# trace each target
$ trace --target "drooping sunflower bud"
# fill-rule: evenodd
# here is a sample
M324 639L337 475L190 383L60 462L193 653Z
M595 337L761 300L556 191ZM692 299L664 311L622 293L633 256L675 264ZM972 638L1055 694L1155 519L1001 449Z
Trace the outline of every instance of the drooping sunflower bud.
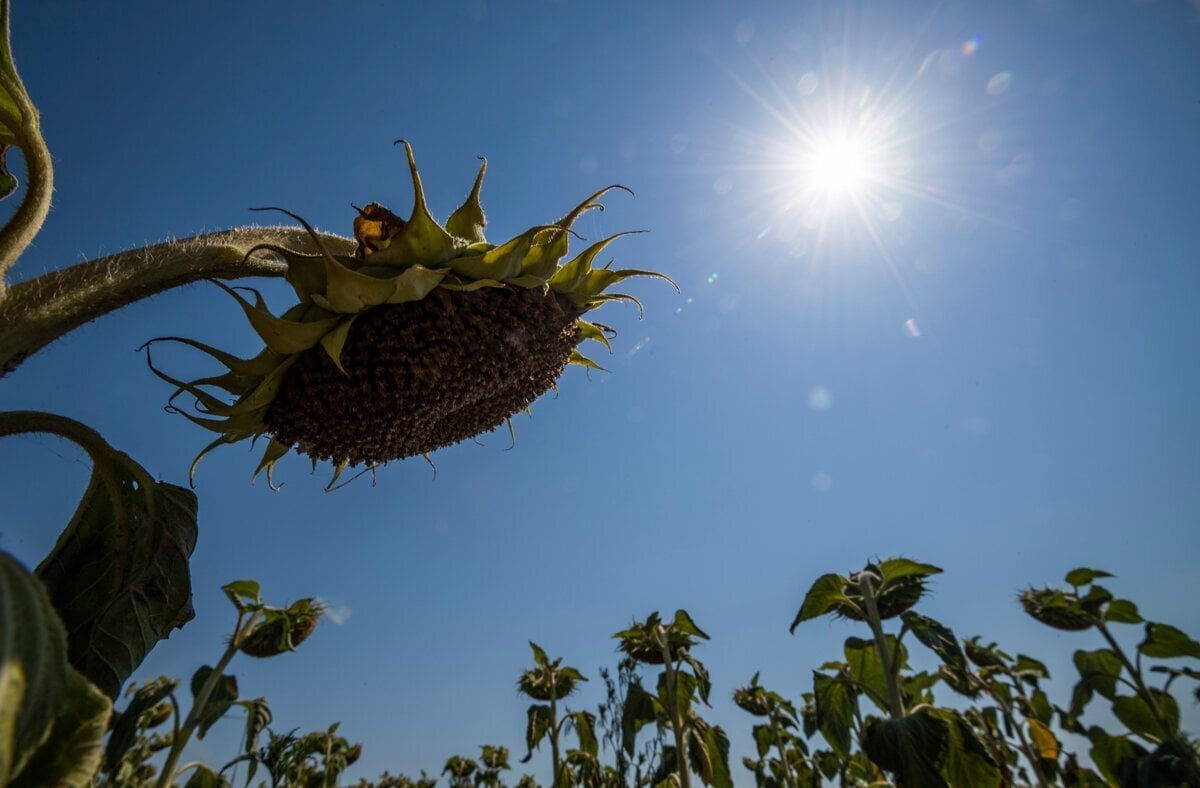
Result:
M745 711L755 716L764 717L770 715L771 707L765 688L756 686L737 688L733 693L732 698L736 705Z
M1088 612L1074 594L1051 588L1037 589L1030 588L1019 595L1019 600L1026 613L1042 623L1062 631L1081 631L1091 628L1096 622L1096 618Z
M296 601L286 609L268 609L263 620L248 634L240 647L241 651L250 656L264 658L278 655L286 651L292 651L312 634L324 609L320 603L311 598Z
M548 390L569 363L600 369L575 348L588 338L609 347L610 328L581 319L586 312L614 299L640 304L632 295L604 292L611 286L637 275L670 278L648 270L593 268L597 255L620 234L605 238L565 261L572 224L615 186L598 191L555 223L535 226L499 246L486 241L482 232L486 222L479 200L485 161L467 199L442 226L431 217L411 149L405 142L415 195L413 214L405 221L377 203L367 203L354 221L355 255L330 255L308 223L284 210L310 231L320 254L306 255L276 246L262 247L287 261L287 279L300 301L280 316L273 315L255 290L253 302L218 282L238 303L267 347L254 358L242 359L192 340L177 340L208 353L228 369L224 375L181 381L151 366L157 375L177 387L171 401L185 393L196 397L199 415L168 406L219 436L195 460L218 446L266 435L271 437L256 473L265 469L270 477L275 463L293 447L316 460L335 463L334 481L348 465L372 468L389 461L428 453L501 426ZM212 389L234 395L230 403Z

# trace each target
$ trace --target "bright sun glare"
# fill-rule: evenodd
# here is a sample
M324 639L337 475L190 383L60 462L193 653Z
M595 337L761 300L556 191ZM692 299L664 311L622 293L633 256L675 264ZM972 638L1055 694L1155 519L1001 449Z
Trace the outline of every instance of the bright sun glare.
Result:
M860 197L865 189L869 187L872 179L870 149L861 141L847 135L821 141L814 145L805 158L803 169L815 190L827 196L837 198L849 198Z

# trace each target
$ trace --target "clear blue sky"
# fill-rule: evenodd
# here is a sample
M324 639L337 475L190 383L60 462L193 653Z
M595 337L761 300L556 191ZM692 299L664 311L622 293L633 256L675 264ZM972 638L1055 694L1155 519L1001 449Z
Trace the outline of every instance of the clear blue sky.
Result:
M1041 657L1065 680L1072 649L1098 647L1090 637L1051 632L1024 616L1013 600L1019 587L1054 582L1077 564L1107 568L1146 614L1196 633L1200 495L1200 234L1200 7L1186 2L697 3L98 3L15 0L12 45L41 116L58 171L54 213L15 273L22 278L122 248L252 222L249 206L283 205L326 229L349 234L353 202L381 201L405 216L412 202L396 137L412 141L435 214L444 218L468 190L478 154L490 158L484 196L493 240L554 219L600 185L630 185L577 227L587 238L646 227L611 247L618 263L673 275L683 294L650 280L632 285L647 313L609 305L599 318L621 330L605 375L574 369L517 424L516 448L500 433L435 454L437 477L418 459L329 495L301 457L281 462L282 493L248 481L257 457L238 447L216 452L200 466L201 532L193 563L196 619L156 650L138 675L184 675L217 657L232 619L219 585L254 576L279 603L315 593L342 610L296 653L268 662L234 661L243 694L270 698L278 729L323 727L334 720L366 750L352 776L440 769L446 758L494 742L522 755L525 705L513 688L534 640L593 678L577 705L599 700L597 666L616 664L610 634L652 611L686 607L714 639L698 652L716 681L712 719L731 732L739 780L753 722L727 699L759 669L765 684L796 698L853 627L822 622L786 629L814 577L898 552L945 567L924 610L956 629ZM179 482L208 435L161 410L168 392L133 350L152 335L184 335L248 354L257 341L235 304L210 285L164 294L74 333L0 382L0 406L51 410L86 421L164 480ZM84 453L52 438L0 441L1 545L32 565L52 546L88 476ZM839 128L868 128L867 182L838 195L815 193L807 157ZM220 763L235 746L240 723L224 722L194 753ZM164 364L200 374L201 358L163 352ZM287 306L289 291L267 282L271 305ZM548 751L531 765L545 779Z

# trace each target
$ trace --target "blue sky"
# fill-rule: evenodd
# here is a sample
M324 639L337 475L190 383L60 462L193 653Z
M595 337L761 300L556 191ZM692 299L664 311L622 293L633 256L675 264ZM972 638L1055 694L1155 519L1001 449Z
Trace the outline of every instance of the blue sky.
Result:
M278 603L316 593L341 611L294 655L232 663L246 697L268 696L278 729L340 727L366 751L353 776L440 769L446 758L494 742L522 755L525 705L513 688L532 639L594 679L576 705L592 707L600 697L597 667L616 663L610 634L652 611L685 607L714 640L698 652L716 681L712 719L730 731L737 761L751 749L751 719L726 699L759 669L765 684L796 698L853 627L814 621L789 637L787 627L813 578L902 552L945 568L923 610L956 629L1042 658L1065 680L1072 649L1098 647L1093 639L1045 630L1018 610L1014 592L1085 564L1107 569L1148 616L1200 631L1194 597L1200 488L1199 354L1200 8L1188 3L591 3L566 2L109 4L17 1L12 46L58 167L54 212L15 272L19 279L126 247L253 222L247 207L282 204L325 229L349 234L353 202L380 201L406 216L412 201L397 136L413 143L434 214L444 218L468 190L479 154L490 159L483 197L493 241L555 218L603 184L629 185L576 227L591 240L624 229L650 229L611 246L618 266L654 268L678 280L683 293L649 280L631 285L647 312L608 305L599 317L620 331L603 375L568 369L559 390L516 421L516 448L500 433L435 454L436 480L424 461L399 463L332 495L301 457L280 463L281 493L248 482L257 458L237 446L210 455L199 468L200 538L192 564L197 618L151 654L138 676L187 675L218 656L232 619L218 586L253 576ZM179 483L207 435L161 409L168 392L132 350L153 335L186 335L247 355L257 348L238 307L214 287L201 284L156 297L73 333L0 382L0 406L49 410L86 421L162 479ZM82 451L42 436L0 441L0 545L32 565L51 547L89 473ZM849 128L866 158L814 179L812 156L845 148ZM224 722L193 753L221 763L234 748L240 724ZM201 373L201 358L163 352L173 370ZM269 303L285 308L290 290L267 281ZM858 186L844 184L848 167L865 171ZM530 767L545 779L546 751ZM1065 703L1066 680L1050 694Z

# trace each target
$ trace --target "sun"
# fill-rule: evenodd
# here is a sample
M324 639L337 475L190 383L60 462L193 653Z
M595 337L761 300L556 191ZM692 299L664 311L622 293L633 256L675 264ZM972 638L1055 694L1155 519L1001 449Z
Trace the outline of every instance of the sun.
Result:
M836 134L816 141L802 155L802 178L813 191L831 198L860 198L871 186L877 175L871 148L863 139L844 134Z

